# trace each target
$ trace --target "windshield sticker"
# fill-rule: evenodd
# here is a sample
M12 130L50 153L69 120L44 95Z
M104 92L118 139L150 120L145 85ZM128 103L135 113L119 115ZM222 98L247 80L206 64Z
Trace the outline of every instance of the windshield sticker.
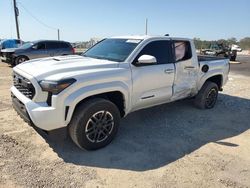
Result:
M134 39L130 39L125 42L130 43L134 43L138 44L141 40Z

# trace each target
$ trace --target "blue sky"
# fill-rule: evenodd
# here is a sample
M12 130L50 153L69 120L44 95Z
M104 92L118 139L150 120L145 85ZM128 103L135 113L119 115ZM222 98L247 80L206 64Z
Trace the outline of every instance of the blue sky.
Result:
M148 18L148 33L154 35L162 35L168 33L172 36L190 37L189 38L197 37L210 40L215 39L235 37L239 39L247 36L250 37L250 0L239 0L235 1L225 0L133 0L34 0L17 0L20 14L19 18L20 26L20 32L22 40L53 39L57 39L57 31L46 27L33 18L27 11L27 10L38 19L49 26L60 29L61 35L61 39L73 42L87 40L92 37L105 37L119 35L136 35L145 33L145 18ZM16 35L12 0L0 0L0 38L15 38Z

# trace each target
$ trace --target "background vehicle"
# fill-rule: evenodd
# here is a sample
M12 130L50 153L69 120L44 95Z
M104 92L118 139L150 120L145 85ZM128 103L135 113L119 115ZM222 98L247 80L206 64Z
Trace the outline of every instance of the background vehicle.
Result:
M14 50L23 45L25 43L21 40L17 39L4 39L6 40L1 40L0 43L0 52L1 60L3 61L7 61L5 60L8 59L1 54L5 54L6 50L7 51L11 54ZM9 55L8 53L7 57Z
M16 65L28 60L38 58L48 57L52 56L69 55L74 54L74 49L69 42L60 41L46 40L38 40L40 41L29 42L25 44L19 48L14 50L10 49L2 50L2 57L6 59L6 62L13 64L11 65Z
M139 36L128 37L124 36L106 39L98 43L87 51L82 56L78 55L40 59L22 63L14 68L14 85L11 89L13 105L16 110L26 121L30 121L39 128L47 131L68 126L69 133L73 141L81 148L91 150L103 147L110 143L116 135L118 129L120 118L131 112L141 109L186 98L195 98L194 102L197 107L203 109L213 108L216 102L218 93L227 81L229 70L229 60L224 58L203 56L197 57L193 41L188 39L167 37Z
M235 61L237 56L237 52L240 51L242 51L240 47L238 45L232 44L231 46L227 46L222 43L214 43L210 45L210 48L206 49L202 49L200 53L203 55L207 55L218 56L228 58L232 61Z
M242 50L238 45L232 44L230 47L230 52L231 52L230 56L230 60L233 61L235 61L237 57L237 52L241 52Z

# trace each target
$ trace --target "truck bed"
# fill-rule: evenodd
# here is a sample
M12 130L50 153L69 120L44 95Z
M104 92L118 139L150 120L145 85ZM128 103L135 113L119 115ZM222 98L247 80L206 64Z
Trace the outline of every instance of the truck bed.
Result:
M198 60L199 62L203 61L207 61L220 60L227 59L229 58L214 56L200 55L198 55Z

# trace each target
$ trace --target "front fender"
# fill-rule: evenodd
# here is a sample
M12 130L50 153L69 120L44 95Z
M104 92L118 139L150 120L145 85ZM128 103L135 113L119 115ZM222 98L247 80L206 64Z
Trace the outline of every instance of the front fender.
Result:
M83 87L74 92L67 97L64 104L65 106L69 106L68 114L66 119L66 123L69 123L72 117L74 111L77 104L88 97L90 97L96 95L114 91L118 91L122 93L124 98L125 108L125 113L126 115L129 110L130 104L130 95L129 88L125 83L117 81L113 81L115 82L103 83L101 83L93 85Z

